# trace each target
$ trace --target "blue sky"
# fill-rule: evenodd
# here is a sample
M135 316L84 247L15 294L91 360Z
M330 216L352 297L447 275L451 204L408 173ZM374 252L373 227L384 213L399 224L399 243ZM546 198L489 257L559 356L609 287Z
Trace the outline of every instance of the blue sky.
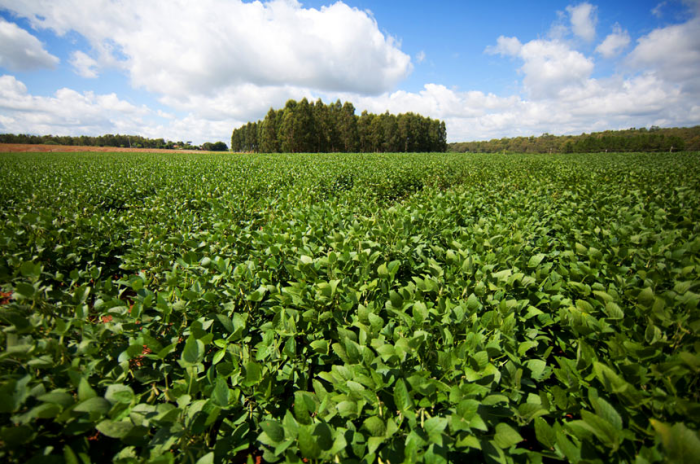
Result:
M263 117L269 107L281 107L288 98L352 101L357 110L403 112L412 111L447 121L449 141L476 140L545 133L564 134L644 126L686 126L700 124L700 4L697 0L577 2L505 2L388 0L384 1L348 0L341 2L278 0L267 2L242 2L238 0L119 0L0 0L0 132L46 134L95 135L107 133L128 133L173 140L228 141L232 128Z

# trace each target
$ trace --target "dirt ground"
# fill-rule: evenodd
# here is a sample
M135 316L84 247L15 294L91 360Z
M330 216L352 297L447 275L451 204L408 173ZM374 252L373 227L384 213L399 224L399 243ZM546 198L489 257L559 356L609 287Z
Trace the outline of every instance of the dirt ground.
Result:
M157 149L143 149L131 148L109 147L77 146L46 145L30 144L8 144L0 143L0 153L7 152L129 152L152 153L202 153L201 151L193 150L179 150Z

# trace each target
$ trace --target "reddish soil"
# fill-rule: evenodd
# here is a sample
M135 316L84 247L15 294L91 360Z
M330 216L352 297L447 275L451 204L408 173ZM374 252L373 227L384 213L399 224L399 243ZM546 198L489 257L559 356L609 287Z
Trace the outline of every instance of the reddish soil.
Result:
M127 152L150 153L202 153L202 151L194 150L180 150L158 149L145 149L131 148L109 147L77 146L48 145L28 144L8 144L0 143L0 153L9 152Z

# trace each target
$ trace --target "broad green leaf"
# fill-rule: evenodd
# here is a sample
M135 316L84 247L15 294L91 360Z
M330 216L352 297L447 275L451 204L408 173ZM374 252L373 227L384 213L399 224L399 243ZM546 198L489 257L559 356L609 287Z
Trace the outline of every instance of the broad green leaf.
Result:
M108 412L111 408L111 404L105 399L100 397L93 397L79 403L73 410L77 412L81 412L94 413L104 414Z
M371 416L363 422L363 427L369 432L371 436L377 437L381 437L385 435L386 429L386 425L382 419L376 416Z
M396 383L394 389L394 400L398 410L404 413L409 410L413 408L413 402L410 396L406 385L403 380L404 379L399 379Z
M537 267L543 261L546 256L545 254L540 253L533 256L532 256L528 262L528 267L533 268Z
M108 386L105 394L105 398L112 404L117 403L123 403L127 404L131 402L134 398L134 392L132 388L128 386L124 385L111 385Z
M98 395L95 391L90 385L87 378L81 376L78 388L78 399L81 401L87 400L87 399L96 397Z
M553 427L550 426L545 419L539 417L534 419L535 432L537 440L547 448L549 449L553 449L556 442L556 435Z
M268 420L260 422L260 427L267 435L272 441L277 442L282 442L285 436L284 429L277 421Z
M254 362L250 362L245 365L245 376L244 385L251 386L259 383L262 377L262 366L259 364Z
M111 438L120 439L126 437L133 428L133 424L129 421L113 421L108 419L104 420L97 424L96 428L103 434Z
M195 364L199 363L203 359L204 351L204 344L199 340L194 337L194 335L190 335L187 339L181 357L182 361L187 364Z
M697 432L688 428L682 423L678 423L670 426L660 421L650 418L650 422L660 437L666 453L669 458L674 462L684 464L695 464L700 454L700 439Z
M229 390L227 382L223 377L217 377L213 391L211 396L214 403L220 407L227 408L229 403L230 390Z
M523 439L521 435L514 429L505 423L502 422L497 424L495 429L496 431L494 438L495 444L502 449L506 449L522 441Z
M306 426L300 426L298 433L298 445L301 452L302 456L308 459L318 459L322 452L317 440L310 429L312 427L308 425Z

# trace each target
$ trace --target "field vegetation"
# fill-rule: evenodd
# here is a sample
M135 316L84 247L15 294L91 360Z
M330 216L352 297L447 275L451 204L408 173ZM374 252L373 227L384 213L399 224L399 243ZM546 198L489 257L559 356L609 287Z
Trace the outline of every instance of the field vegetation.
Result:
M694 463L700 454L700 157L699 153L532 155L395 154L289 155L0 153L0 374L0 460L9 463L62 463L367 462L577 462Z
M503 138L486 141L459 142L449 144L448 150L453 152L490 153L565 153L652 152L695 151L700 150L700 126L672 128L661 128L653 125L650 129L645 128L620 130L610 130L586 134L557 136L545 133L539 136Z

